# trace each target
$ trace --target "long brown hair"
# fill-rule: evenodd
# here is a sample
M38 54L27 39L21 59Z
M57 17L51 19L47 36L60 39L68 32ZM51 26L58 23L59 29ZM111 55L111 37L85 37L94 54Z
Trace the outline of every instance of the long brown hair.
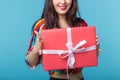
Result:
M45 18L46 22L45 20L45 25L46 29L56 28L54 27L59 28L60 28L58 21L58 17L57 13L54 8L52 0L45 0L45 3L43 11L41 18L41 19L44 18ZM67 13L66 16L67 21L70 26L70 27L81 26L82 19L80 15L78 4L77 0L72 0L72 3L71 7Z

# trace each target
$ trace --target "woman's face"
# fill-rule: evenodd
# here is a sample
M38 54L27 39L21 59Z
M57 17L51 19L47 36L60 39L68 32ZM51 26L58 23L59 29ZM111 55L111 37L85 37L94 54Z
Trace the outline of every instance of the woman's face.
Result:
M68 11L70 8L72 4L72 0L53 0L53 5L55 10L58 14L59 15L65 15Z

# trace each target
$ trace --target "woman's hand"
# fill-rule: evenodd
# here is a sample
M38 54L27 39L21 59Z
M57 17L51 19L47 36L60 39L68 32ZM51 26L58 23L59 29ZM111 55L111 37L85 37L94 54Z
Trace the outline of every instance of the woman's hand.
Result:
M36 31L33 32L36 34L36 43L34 47L34 50L37 54L38 52L40 56L42 52L42 41L41 41L39 33Z
M96 36L96 43L97 51L97 55L99 55L100 50L101 52L100 44L98 38L98 36Z

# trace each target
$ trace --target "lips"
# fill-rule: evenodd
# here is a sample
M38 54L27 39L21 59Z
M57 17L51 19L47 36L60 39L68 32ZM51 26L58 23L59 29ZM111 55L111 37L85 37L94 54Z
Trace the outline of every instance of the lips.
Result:
M66 10L67 6L60 6L58 7L62 10Z

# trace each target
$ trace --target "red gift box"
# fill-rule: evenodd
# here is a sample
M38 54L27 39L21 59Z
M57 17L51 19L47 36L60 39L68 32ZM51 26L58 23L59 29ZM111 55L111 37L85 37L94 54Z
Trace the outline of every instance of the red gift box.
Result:
M97 62L96 45L96 30L94 26L89 26L87 27L82 27L68 28L56 29L42 30L41 33L41 38L43 41L42 59L42 65L44 70L57 70L69 68L79 68L83 67L96 66L98 61Z

